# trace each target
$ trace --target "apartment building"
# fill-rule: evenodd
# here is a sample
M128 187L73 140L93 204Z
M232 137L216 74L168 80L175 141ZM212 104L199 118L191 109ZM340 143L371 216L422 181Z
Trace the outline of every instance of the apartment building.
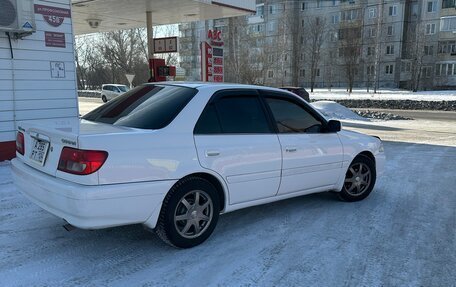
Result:
M297 85L307 87L345 87L350 84L355 87L423 89L456 88L456 13L455 0L316 0L302 1L280 0L257 0L256 13L249 16L183 24L179 27L181 34L181 65L186 71L188 79L199 80L199 43L207 29L222 30L225 43L226 81L255 83L276 86Z

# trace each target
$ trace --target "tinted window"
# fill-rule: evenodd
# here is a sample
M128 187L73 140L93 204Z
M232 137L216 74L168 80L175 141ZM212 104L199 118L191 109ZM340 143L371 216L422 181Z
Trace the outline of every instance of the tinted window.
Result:
M242 96L238 97L226 97L219 99L216 103L216 108L222 132L225 133L270 133L271 131L264 112L258 97L254 96Z
M146 129L159 129L168 125L180 112L193 97L196 94L197 90L189 88L183 87L160 85L144 85L135 88L126 93L103 105L84 116L83 119L91 121L123 126Z
M221 133L221 129L219 121L217 116L217 112L214 104L208 104L202 113L195 127L194 133L197 134L216 134Z
M101 89L106 90L110 90L110 86L103 86L103 88Z
M272 98L267 98L266 100L272 112L276 122L279 133L300 133L304 132L311 133L320 132L322 127L321 122L308 112L300 105L296 103L284 99Z

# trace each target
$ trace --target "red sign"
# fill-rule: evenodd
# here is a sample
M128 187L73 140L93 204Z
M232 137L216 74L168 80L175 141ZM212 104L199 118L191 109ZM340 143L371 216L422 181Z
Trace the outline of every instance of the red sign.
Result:
M46 30L45 35L45 45L48 47L53 47L66 48L65 38L65 34L64 33L54 32L47 32Z
M221 31L209 30L207 34L207 38L208 42L202 42L201 49L202 57L201 65L202 63L202 80L212 82L224 82L224 71L223 48L224 44L222 40L222 35Z
M223 65L223 58L219 57L215 57L217 58L214 58L214 64L217 65Z
M52 26L56 27L60 26L63 22L65 17L66 18L71 18L71 11L68 9L61 8L36 4L35 6L34 4L34 9L36 14L42 14L45 21Z

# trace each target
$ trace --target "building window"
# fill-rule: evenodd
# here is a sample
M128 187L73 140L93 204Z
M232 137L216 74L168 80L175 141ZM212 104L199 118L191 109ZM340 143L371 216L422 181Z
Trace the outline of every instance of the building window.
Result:
M456 1L454 0L443 0L442 5L442 9L451 8L456 8Z
M375 47L367 47L367 55L370 56L375 55Z
M371 65L367 66L367 75L370 76L374 75L375 71L375 67L374 65Z
M339 15L332 15L332 24L336 24L339 23Z
M263 16L264 14L264 4L260 5L257 5L256 8L256 16Z
M387 27L387 35L389 36L393 36L394 34L394 27L391 25Z
M288 54L284 54L284 56L283 57L285 62L288 61Z
M401 71L402 73L407 72L407 73L411 71L411 62L407 62L409 61L405 62L403 61L401 64Z
M284 70L284 77L288 76L287 75L287 70Z
M272 70L268 70L268 75L267 73L268 77L269 78L273 78L274 76L274 71Z
M303 61L304 59L304 55L302 52L300 55L300 60Z
M274 55L270 54L269 56L268 54L268 61L269 63L273 63L274 61Z
M269 14L276 14L276 6L274 5L269 5Z
M447 63L447 75L450 76L454 75L455 74L454 72L454 68L456 65L456 64L449 63L448 65Z
M371 7L373 8L369 8L368 16L370 20L371 19L376 18L377 11L376 7Z
M442 17L441 19L440 30L443 31L456 31L456 16L452 16L450 17Z
M320 70L318 67L316 70L316 76L319 77L320 75Z
M321 0L317 0L316 3L316 7L317 9L321 8Z
M385 73L388 74L393 74L394 66L395 65L389 64L391 65L386 65L385 68Z
M341 11L340 14L341 15L340 17L341 21L351 21L356 20L360 18L362 14L360 9L355 9L351 10Z
M424 46L424 54L427 55L433 55L434 53L433 48L435 47L431 45L429 46L425 45L427 46Z
M332 6L336 6L337 5L337 1L336 0L332 0Z
M301 21L301 27L304 28L305 24L305 22L303 18Z
M444 63L436 64L436 68L435 72L436 76L456 76L456 62L453 62L449 63Z
M386 55L393 55L394 53L394 45L388 45L386 48Z
M300 69L299 72L299 76L301 77L305 77L305 69Z
M434 23L430 23L426 24L426 34L428 35L435 34L436 30L436 24Z
M268 28L268 32L274 32L276 31L277 23L276 21L271 21L267 24Z
M369 36L372 37L376 37L377 35L377 31L376 27L370 27L369 32Z
M393 5L389 7L389 16L397 16L397 5Z
M432 67L430 66L426 66L422 68L422 75L427 78L431 78L432 74Z
M441 41L440 43L439 41L438 53L443 54L455 54L456 56L456 41Z
M307 9L307 2L302 2L301 5L301 11L303 11Z
M427 12L435 12L437 7L437 1L428 1L427 4Z

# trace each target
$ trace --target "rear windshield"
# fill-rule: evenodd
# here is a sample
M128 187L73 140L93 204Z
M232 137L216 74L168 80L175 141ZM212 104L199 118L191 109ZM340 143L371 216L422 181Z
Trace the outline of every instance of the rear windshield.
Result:
M90 121L144 129L160 129L168 125L174 119L193 97L198 90L192 88L162 85L143 85L135 88L103 105L87 114L82 118Z

